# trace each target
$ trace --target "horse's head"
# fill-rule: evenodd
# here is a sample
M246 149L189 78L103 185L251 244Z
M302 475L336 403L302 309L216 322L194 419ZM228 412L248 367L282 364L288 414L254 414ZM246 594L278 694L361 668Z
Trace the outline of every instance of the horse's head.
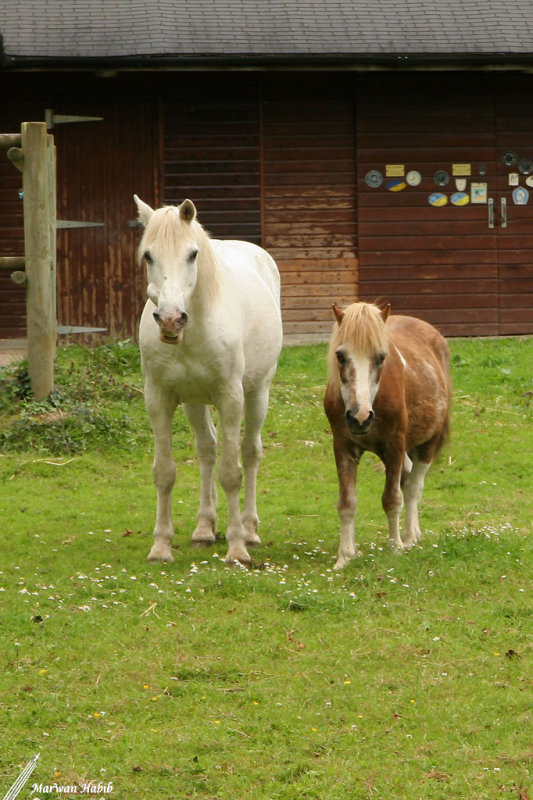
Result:
M202 237L207 238L201 227L196 221L196 208L190 200L185 200L179 207L168 206L155 210L134 195L139 214L139 218L145 229L139 248L139 260L146 262L148 281L147 295L156 307L153 316L160 328L160 339L164 342L174 344L181 342L189 316L189 306L198 281L198 267L199 241Z
M333 305L336 322L330 346L330 379L337 373L340 383L340 391L346 412L346 421L351 432L355 434L366 434L370 429L374 416L373 403L378 391L383 366L389 350L388 338L385 325L391 306L382 311L376 305L364 303L354 303L344 310Z

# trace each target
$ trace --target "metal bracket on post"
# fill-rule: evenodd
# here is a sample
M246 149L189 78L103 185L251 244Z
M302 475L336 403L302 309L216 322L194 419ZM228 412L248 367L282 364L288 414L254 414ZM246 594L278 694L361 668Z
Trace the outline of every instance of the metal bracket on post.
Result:
M47 129L52 130L57 124L61 124L79 122L102 121L104 117L87 116L67 115L55 114L53 109L45 109L45 118Z

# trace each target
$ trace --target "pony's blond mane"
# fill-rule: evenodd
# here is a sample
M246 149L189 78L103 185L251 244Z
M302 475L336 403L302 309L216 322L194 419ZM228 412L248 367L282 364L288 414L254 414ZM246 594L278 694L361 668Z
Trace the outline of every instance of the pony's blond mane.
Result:
M153 213L146 227L139 246L138 254L139 262L142 262L144 253L157 241L159 251L163 260L175 252L179 241L184 236L191 236L195 239L199 249L198 260L198 274L197 291L211 304L216 300L220 285L220 276L219 269L209 236L201 224L196 219L189 223L182 220L179 214L179 208L175 206L164 206Z
M339 347L348 344L353 351L369 356L378 352L388 352L389 344L389 339L387 330L378 306L372 303L356 302L346 308L340 325L335 323L329 347L329 364L330 374L335 374L337 362L336 352Z

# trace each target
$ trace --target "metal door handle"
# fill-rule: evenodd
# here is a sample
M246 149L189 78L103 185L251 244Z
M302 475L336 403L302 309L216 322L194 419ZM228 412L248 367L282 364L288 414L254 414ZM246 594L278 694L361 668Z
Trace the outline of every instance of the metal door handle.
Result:
M489 229L493 229L494 227L494 199L489 197L488 202L488 225Z
M505 197L501 197L501 225L502 229L507 227L507 201Z

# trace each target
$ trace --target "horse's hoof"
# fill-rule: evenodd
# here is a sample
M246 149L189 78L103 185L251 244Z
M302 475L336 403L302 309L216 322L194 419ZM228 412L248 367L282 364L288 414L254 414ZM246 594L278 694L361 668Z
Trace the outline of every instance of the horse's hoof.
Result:
M170 545L159 543L155 543L153 546L147 558L147 561L152 562L167 562L172 563L174 562L174 558L171 551Z
M251 558L245 549L240 550L238 554L228 553L225 560L226 565L231 566L241 566L249 569L252 565L252 560Z
M246 533L245 540L246 546L257 547L261 546L262 544L261 538L255 533Z
M212 545L216 542L217 538L212 526L210 523L199 523L194 532L191 539L191 545L194 547L204 547Z
M191 547L196 548L209 547L213 545L216 541L216 537L210 538L204 537L206 538L191 538Z

